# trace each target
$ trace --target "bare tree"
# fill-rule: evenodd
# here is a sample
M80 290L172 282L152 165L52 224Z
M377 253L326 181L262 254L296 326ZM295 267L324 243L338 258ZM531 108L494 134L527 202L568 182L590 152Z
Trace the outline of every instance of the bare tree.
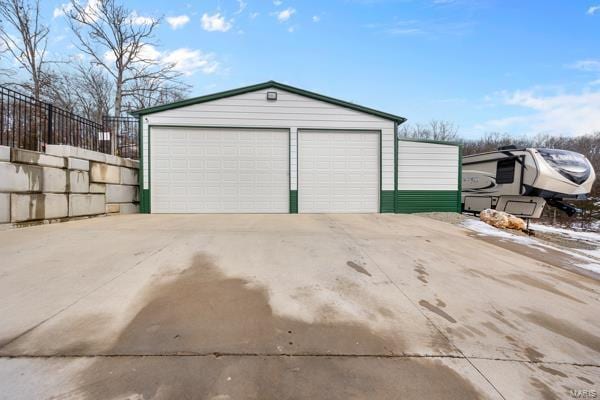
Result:
M161 79L156 79L149 78L138 80L124 91L130 97L127 105L131 110L135 110L173 102L182 100L188 95L190 87L185 84L177 82L166 82Z
M174 70L174 65L161 62L153 43L155 29L158 25L159 19L142 18L142 20L125 7L117 3L118 0L98 0L84 4L77 0L71 0L71 8L68 13L68 20L71 28L77 40L77 45L80 50L91 58L93 64L104 69L111 78L114 84L114 115L119 116L123 110L124 99L130 96L135 96L143 86L141 82L173 82L181 75Z
M428 125L417 124L413 125L405 124L401 125L398 133L400 137L404 137L416 139L447 141L456 141L459 139L458 132L458 128L452 122L439 120L431 120Z
M50 74L52 82L47 88L44 93L44 98L48 101L57 106L77 114L83 115L101 124L103 116L108 115L113 107L112 99L114 98L113 83L104 70L100 67L87 64L78 64L72 69L65 69L58 71L54 71Z
M48 27L40 21L40 0L0 0L0 18L2 18L2 25L0 25L0 40L6 49L29 75L30 82L19 85L29 88L36 99L39 99L43 86L49 82L45 76L47 39L49 31ZM11 34L11 30L15 30L15 34Z

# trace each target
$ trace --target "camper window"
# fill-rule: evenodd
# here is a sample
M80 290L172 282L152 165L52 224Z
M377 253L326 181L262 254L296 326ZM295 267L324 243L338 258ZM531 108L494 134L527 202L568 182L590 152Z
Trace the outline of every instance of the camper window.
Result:
M499 160L497 164L496 181L497 184L509 184L514 182L514 176L516 159L511 159Z

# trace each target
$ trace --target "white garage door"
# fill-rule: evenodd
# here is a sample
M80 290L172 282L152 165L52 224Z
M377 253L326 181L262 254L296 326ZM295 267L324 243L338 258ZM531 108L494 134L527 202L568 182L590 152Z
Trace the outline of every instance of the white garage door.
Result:
M163 128L153 127L150 134L151 168L151 212L157 213L289 213L289 132L285 130L234 129L214 128Z
M298 147L298 210L302 213L319 213L323 212L342 213L363 212L367 213L379 211L379 164L380 143L379 132L319 131L299 131L298 138L299 142Z

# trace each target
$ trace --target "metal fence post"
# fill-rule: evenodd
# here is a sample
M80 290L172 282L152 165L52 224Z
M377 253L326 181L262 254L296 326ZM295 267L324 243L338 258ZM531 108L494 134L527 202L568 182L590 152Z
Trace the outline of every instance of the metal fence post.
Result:
M119 155L117 154L118 146L118 125L119 121L116 117L112 122L111 127L111 154L114 155Z
M48 104L48 111L47 115L48 119L47 128L47 140L48 144L55 144L55 139L53 129L53 108L52 104Z

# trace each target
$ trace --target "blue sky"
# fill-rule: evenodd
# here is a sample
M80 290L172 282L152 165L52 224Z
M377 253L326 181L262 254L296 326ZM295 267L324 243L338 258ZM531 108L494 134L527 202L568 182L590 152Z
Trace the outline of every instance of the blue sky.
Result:
M162 58L176 62L193 88L191 95L200 95L273 79L292 85L404 116L412 123L425 123L433 118L456 122L463 137L476 137L493 130L518 135L542 132L571 135L600 131L600 1L558 0L543 1L525 0L232 0L127 0L126 4L139 18L166 16L157 33L158 45L153 51ZM52 31L51 50L63 54L77 51L70 44L71 38L59 9L65 1L43 1Z

